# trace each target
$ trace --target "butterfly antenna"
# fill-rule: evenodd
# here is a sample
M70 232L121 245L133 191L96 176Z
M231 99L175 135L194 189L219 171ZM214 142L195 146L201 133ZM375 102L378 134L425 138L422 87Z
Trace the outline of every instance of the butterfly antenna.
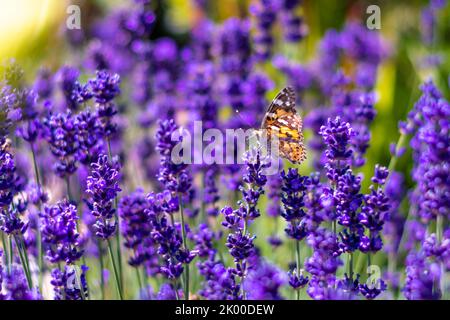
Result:
M237 109L235 109L235 112L236 114L242 122L246 125L250 127L254 126L251 124L242 117L239 110Z
M235 111L236 115L240 118L243 123L249 127L253 128L254 132L255 135L258 136L260 135L261 131L256 128L254 128L254 125L245 120L241 115L239 110L237 109L235 109ZM250 139L250 137L247 137L247 139Z

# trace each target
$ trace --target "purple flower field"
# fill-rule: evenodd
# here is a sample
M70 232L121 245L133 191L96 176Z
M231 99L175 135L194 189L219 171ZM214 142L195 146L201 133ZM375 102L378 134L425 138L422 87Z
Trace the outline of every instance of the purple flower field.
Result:
M288 0L230 0L228 4L217 0L130 0L114 1L70 2L81 11L80 28L68 25L78 19L63 6L57 34L47 33L46 48L3 56L0 69L0 300L450 300L450 148L449 61L450 5L444 0L379 5L381 20L367 10L367 1L341 1L325 10L326 1ZM247 130L249 136L228 135Z

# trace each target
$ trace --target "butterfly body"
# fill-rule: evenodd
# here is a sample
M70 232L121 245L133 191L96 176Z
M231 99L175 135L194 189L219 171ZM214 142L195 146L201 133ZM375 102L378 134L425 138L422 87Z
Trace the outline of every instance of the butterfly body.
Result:
M266 130L269 139L277 137L279 141L279 152L280 156L287 159L294 164L298 164L302 162L306 159L306 151L304 145L304 139L302 131L302 119L297 113L295 107L295 91L290 87L286 87L276 96L268 108L263 120L261 127L261 129Z

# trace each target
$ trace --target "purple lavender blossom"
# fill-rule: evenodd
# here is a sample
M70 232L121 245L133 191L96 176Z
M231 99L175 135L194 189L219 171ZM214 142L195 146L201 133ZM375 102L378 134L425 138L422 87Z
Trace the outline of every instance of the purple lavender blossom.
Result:
M58 269L53 269L51 273L52 277L51 282L54 292L54 300L85 300L89 295L86 278L86 273L88 269L86 266L82 266L80 271L75 269L78 267L69 266L65 266L64 270L62 271ZM78 276L80 281L81 283L78 282ZM75 273L79 273L78 275Z
M256 23L256 34L253 39L254 43L255 53L257 59L264 61L268 59L272 54L273 47L274 41L272 33L272 28L276 21L277 17L277 12L280 8L279 7L279 1L273 0L259 0L259 1L251 5L249 9L251 14L255 17Z
M230 253L234 260L236 266L232 271L243 280L248 272L249 265L247 260L255 253L254 241L255 237L248 232L248 224L261 215L257 208L257 204L260 197L264 192L263 188L267 181L267 177L264 173L265 168L269 165L268 160L261 155L261 146L256 146L248 151L244 156L246 173L244 174L243 181L247 184L240 187L243 199L238 201L239 208L234 210L230 207L223 208L221 212L224 216L225 220L222 224L233 231L227 237L226 245ZM243 297L245 300L245 292L243 292Z
M79 70L73 67L67 66L63 66L58 72L57 76L59 85L62 91L63 95L65 99L65 105L68 109L73 110L78 110L78 104L77 100L73 94L76 87L79 75Z
M36 79L33 86L33 89L37 94L40 99L43 100L47 99L51 97L54 89L55 81L54 76L50 70L46 68L41 68L38 72Z
M119 89L120 81L120 76L117 74L111 74L105 70L101 70L96 72L96 78L89 80L89 86L91 90L95 100L99 104L106 104L112 101L116 96L120 94L120 87Z
M136 190L136 191L122 198L119 203L118 210L119 217L121 218L121 232L124 239L124 245L132 251L132 255L127 262L132 266L137 266L142 265L145 261L150 260L153 249L153 244L150 236L152 228L148 214L149 206L146 196L141 188Z
M438 283L441 276L438 263L428 260L424 252L422 251L417 252L413 251L408 256L406 262L406 274L405 285L403 292L406 298L410 300L435 300L440 299L442 293L440 292Z
M217 251L215 248L215 241L221 238L221 232L215 232L209 228L207 224L202 223L198 226L198 230L192 235L192 239L195 244L195 251L198 251L198 256L204 258L211 257L215 256Z
M241 300L242 298L240 286L236 281L234 273L229 269L225 268L222 263L212 260L206 260L206 261L198 263L199 271L201 275L206 279L199 293L201 296L209 300Z
M248 293L248 300L282 300L283 298L281 295L280 290L287 282L287 278L285 274L269 263L263 261L255 268L250 271L245 279L243 286Z
M22 113L19 107L19 101L17 93L14 89L7 85L2 85L0 92L0 120L1 118L0 127L0 136L2 138L8 134L11 126L21 118Z
M158 300L177 300L177 297L181 297L182 295L182 293L180 289L178 293L174 291L179 289L175 289L169 284L166 283L161 286L156 298Z
M301 4L301 0L282 0L282 6L281 11L284 37L286 41L295 43L301 40L305 37L307 32L307 28L304 22L302 17L295 13L297 7Z
M177 141L172 141L172 135L179 129L175 123L174 120L167 120L160 122L159 129L156 134L156 136L158 143L156 149L160 153L161 157L160 164L161 164L160 171L158 175L158 179L164 186L168 190L173 192L186 193L190 188L192 183L190 175L186 170L186 165L182 163L180 164L174 164L171 158L172 150L179 141L181 143L182 137Z
M283 191L281 200L283 204L284 209L281 215L289 224L285 230L288 236L298 241L302 240L307 235L303 219L306 214L304 210L304 199L306 194L307 186L309 183L308 177L300 176L297 169L289 169L287 173L283 171L281 174L283 181L282 191Z
M7 142L1 141L2 145L0 147L0 207L8 206L12 203L13 197L15 193L15 186L16 176L15 174L16 168L12 154L8 150Z
M337 237L330 231L324 228L320 228L308 235L307 242L314 250L313 255L305 261L305 268L311 275L307 292L313 299L318 300L331 299L336 292L335 287L337 283L335 275L336 271L343 262L338 258L339 252Z
M44 125L46 129L45 137L50 146L50 149L52 153L58 160L54 166L55 172L62 178L72 175L77 169L77 165L76 154L79 148L78 133L74 117L70 111L66 113L51 114L49 117L44 119Z
M411 141L411 146L414 152L415 165L413 172L413 179L417 182L417 186L414 192L418 206L418 214L423 221L429 221L438 217L436 216L448 217L450 213L449 208L449 204L448 189L450 185L449 176L449 169L447 162L449 155L449 144L448 135L449 125L447 120L450 115L450 105L442 96L431 80L421 86L422 94L412 110L409 114L407 123L401 124L401 129L404 134L413 134Z
M156 194L150 193L147 197L149 204L149 208L148 213L152 227L151 236L155 243L157 248L157 252L161 257L164 263L160 267L160 271L166 278L176 281L181 275L184 269L183 264L187 264L191 262L196 255L196 251L190 251L183 247L183 242L180 230L180 225L168 220L171 215L178 210L178 203L177 199L172 197L168 190L160 194Z
M13 206L13 198L19 190L21 192L20 181L16 173L16 168L13 157L9 150L8 142L4 142L0 147L0 229L7 234L22 234L28 229L28 223L23 218L23 214L26 209L26 202L19 200L18 199Z
M370 251L375 253L381 249L382 243L380 233L382 231L384 223L389 219L388 215L390 207L389 200L383 190L383 186L385 185L388 174L387 168L376 165L374 177L373 176L372 181L375 185L370 186L370 193L364 196L364 204L361 209L359 217L360 222L369 230L369 236L368 243L370 245L359 248L364 252Z
M204 191L203 200L207 208L207 212L206 212L208 216L217 216L219 213L216 203L220 200L219 191L217 186L216 177L218 172L218 168L216 166L212 166L212 167L206 170L204 177Z
M100 152L104 152L103 148L99 142L100 138L100 130L97 115L90 110L89 109L85 109L76 116L75 123L76 128L77 132L77 138L79 146L77 152L76 157L81 163L85 165L89 165L93 162L96 162L98 158Z
M55 263L64 262L70 265L79 260L83 254L80 241L80 235L77 229L77 222L78 218L77 213L77 207L73 204L71 204L66 200L59 202L53 206L46 206L44 211L40 216L41 221L40 223L43 243L46 245L47 251L47 257L51 263Z
M115 233L117 224L116 211L114 207L114 200L117 196L117 193L121 191L119 186L120 174L120 166L116 159L110 162L107 155L100 155L98 161L91 164L91 174L87 179L87 186L86 193L91 197L87 202L93 216L97 218L94 227L97 236L105 240L110 238Z
M0 293L0 300L38 300L42 299L39 293L29 289L25 276L24 272L19 266L15 265L12 266L10 272L3 272L2 268L0 263L0 285L4 284L5 294Z

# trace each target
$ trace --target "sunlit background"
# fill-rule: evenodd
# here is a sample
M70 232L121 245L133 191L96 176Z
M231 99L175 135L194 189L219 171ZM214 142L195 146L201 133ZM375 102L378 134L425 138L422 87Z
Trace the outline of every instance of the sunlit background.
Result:
M302 5L303 15L309 30L308 36L296 47L283 47L279 50L304 62L317 57L317 44L329 28L341 29L349 20L363 20L368 16L365 11L368 5L377 4L381 9L381 32L386 40L389 57L381 64L375 89L378 99L376 106L378 114L371 127L372 137L371 144L366 156L367 161L361 171L366 177L370 176L376 163L387 165L390 159L389 144L398 142L398 122L403 120L420 94L418 87L425 79L432 77L445 96L449 98L450 48L450 5L440 12L436 33L440 39L435 40L436 45L428 48L420 41L420 14L427 1L373 1L305 0ZM55 72L63 64L80 61L82 54L81 49L73 44L80 34L89 35L92 24L113 9L121 6L125 1L91 0L70 1L58 0L0 0L0 62L13 58L24 68L26 80L33 79L38 68L44 66ZM153 1L158 18L153 37L171 36L180 44L187 43L189 30L199 21L203 13L198 10L192 1L184 0L161 0ZM247 8L251 0L220 0L209 1L207 16L214 21L221 22L231 16L248 16ZM82 30L66 30L67 8L70 4L78 4L81 9L81 22ZM257 240L265 255L271 253L271 247L264 243L268 220L260 220L258 227L262 235ZM411 154L407 153L397 164L397 170L408 174L412 166ZM442 60L438 68L427 66L423 59L429 54L439 54ZM278 76L268 64L266 70L274 79ZM407 185L411 187L413 183L410 176L406 174ZM281 257L286 253L279 250L275 255ZM369 179L364 179L364 189L370 183ZM311 168L305 167L303 173L307 173ZM379 254L378 259L382 260L386 257ZM279 89L275 88L271 95Z

